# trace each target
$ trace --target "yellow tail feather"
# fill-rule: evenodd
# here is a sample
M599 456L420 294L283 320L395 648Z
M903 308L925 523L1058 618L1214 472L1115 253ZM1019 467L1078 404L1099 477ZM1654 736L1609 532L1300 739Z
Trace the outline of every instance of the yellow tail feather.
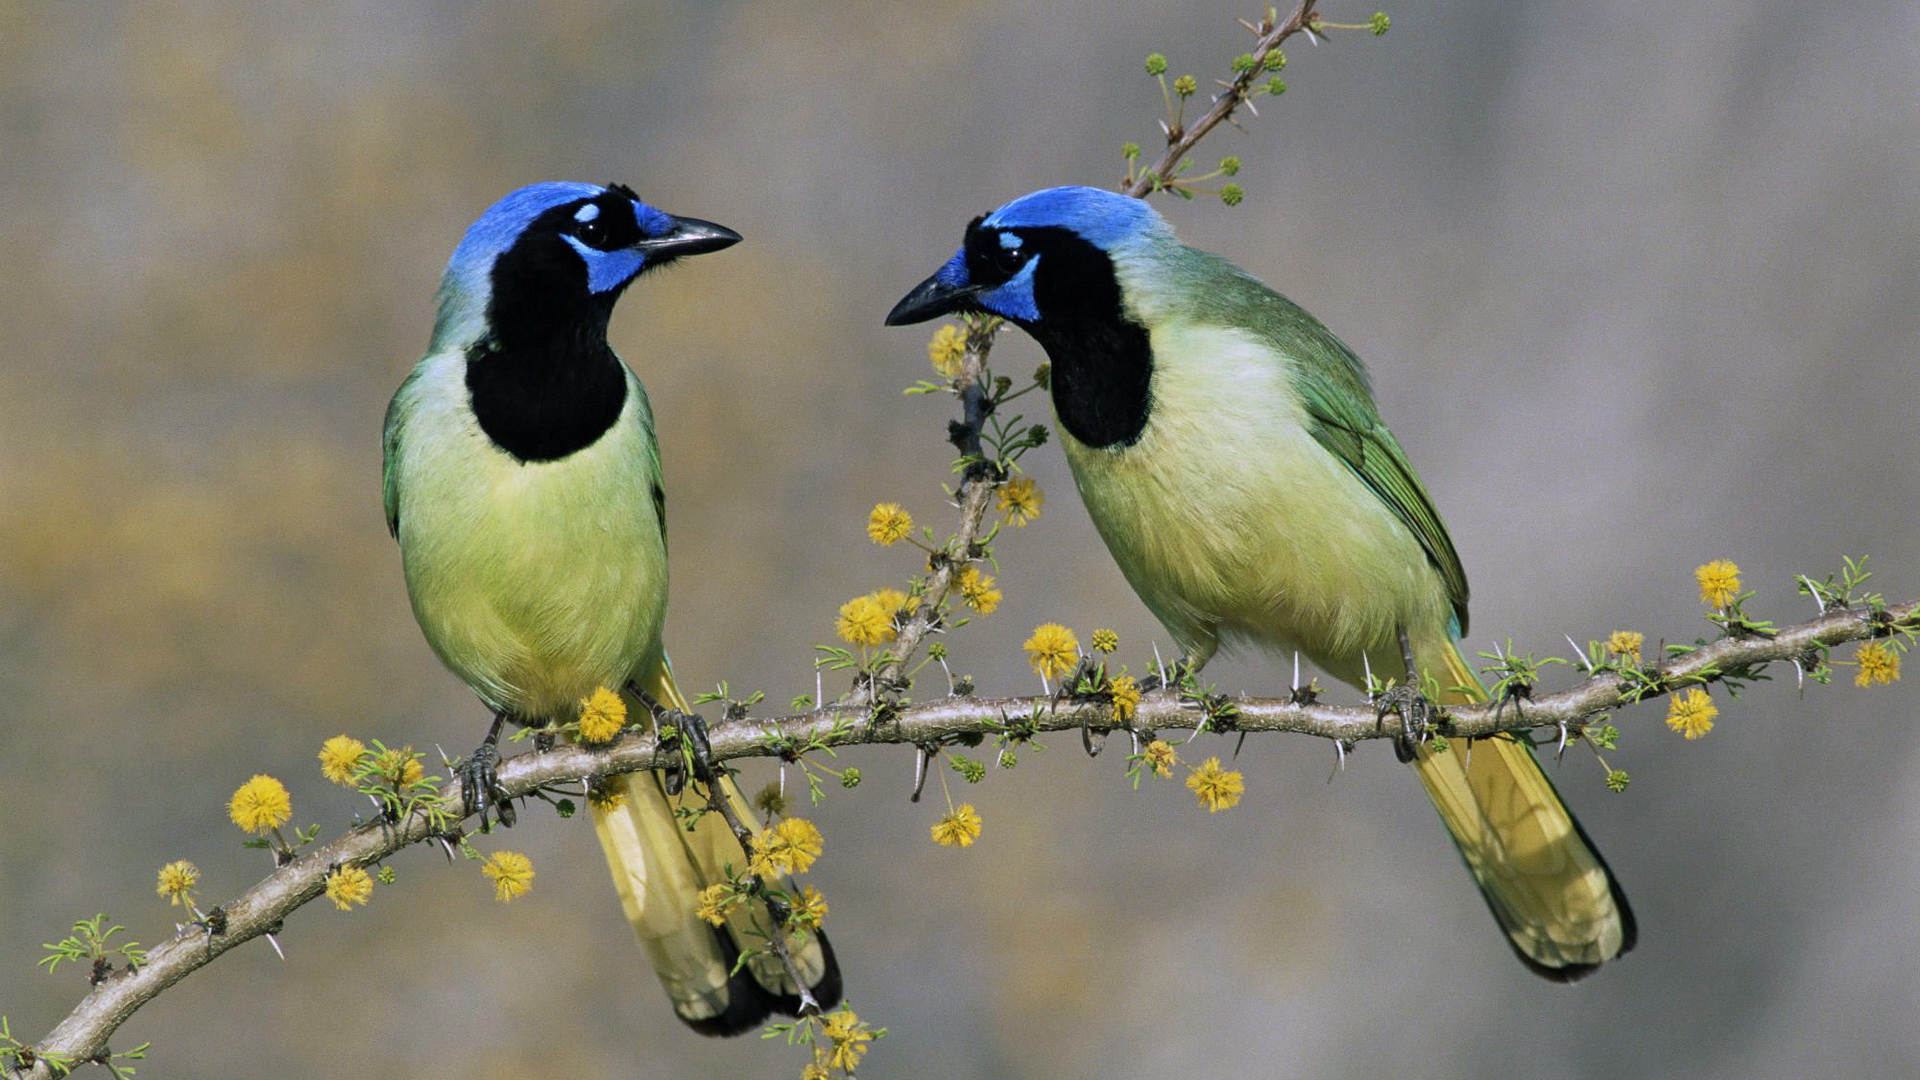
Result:
M1505 734L1482 739L1454 740L1448 752L1435 754L1429 745L1420 746L1414 766L1496 919L1523 961L1541 976L1573 982L1632 948L1636 934L1633 913L1606 865L1560 798L1525 742ZM1442 703L1469 703L1487 700L1486 693L1451 641L1443 640L1420 649L1422 667L1444 670Z
M793 1012L798 1006L798 990L772 955L752 956L741 971L733 971L738 955L766 945L761 933L770 924L763 905L737 906L724 929L717 929L696 915L701 889L726 879L726 868L741 868L745 858L725 821L715 814L700 815L689 829L675 813L706 805L692 783L678 795L669 795L658 773L640 772L610 778L610 785L623 797L615 808L592 807L591 813L625 913L680 1018L704 1034L735 1034L755 1026L773 1011ZM839 995L839 972L830 945L823 934L797 933L787 939L796 967L824 1007L836 1003ZM688 712L690 707L675 685L664 659L638 684L665 706ZM721 780L722 792L748 826L758 832L760 824L730 778Z

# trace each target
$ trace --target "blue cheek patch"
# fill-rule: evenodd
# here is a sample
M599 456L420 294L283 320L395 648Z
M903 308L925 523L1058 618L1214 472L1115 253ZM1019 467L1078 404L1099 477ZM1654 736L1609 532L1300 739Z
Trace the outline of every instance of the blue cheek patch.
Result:
M1016 275L998 287L979 293L981 304L997 314L1010 319L1032 323L1039 322L1041 318L1034 295L1034 275L1041 257L1037 255L1027 261Z
M631 281L641 270L645 261L643 253L630 250L600 251L592 248L572 236L564 236L565 241L580 254L587 268L589 291L596 294L620 287Z

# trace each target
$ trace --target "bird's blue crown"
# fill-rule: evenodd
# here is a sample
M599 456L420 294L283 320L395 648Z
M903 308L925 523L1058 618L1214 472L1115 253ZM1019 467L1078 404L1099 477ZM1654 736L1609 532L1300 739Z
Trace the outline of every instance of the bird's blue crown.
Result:
M1011 201L988 215L982 224L994 228L1059 227L1069 229L1097 247L1110 251L1132 240L1169 230L1165 220L1143 200L1102 189L1084 186L1062 186L1037 191Z

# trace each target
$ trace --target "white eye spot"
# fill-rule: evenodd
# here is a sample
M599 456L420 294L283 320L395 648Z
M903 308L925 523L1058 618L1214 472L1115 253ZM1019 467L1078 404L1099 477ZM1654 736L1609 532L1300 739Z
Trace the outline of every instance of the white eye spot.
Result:
M600 206L590 203L579 208L574 216L575 222L584 223L596 220L600 213Z
M997 235L1001 248L1010 251L1017 251L1023 243L1022 238L1015 233L1003 232Z

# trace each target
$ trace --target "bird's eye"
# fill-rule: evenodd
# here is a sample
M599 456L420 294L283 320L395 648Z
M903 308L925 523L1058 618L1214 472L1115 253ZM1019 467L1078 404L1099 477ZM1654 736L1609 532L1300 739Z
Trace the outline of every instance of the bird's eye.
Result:
M596 248L602 247L608 239L608 228L604 222L598 218L578 223L576 227L576 235L585 243Z
M1011 247L997 246L990 250L990 259L995 270L1011 278L1026 262L1027 254L1018 246Z

